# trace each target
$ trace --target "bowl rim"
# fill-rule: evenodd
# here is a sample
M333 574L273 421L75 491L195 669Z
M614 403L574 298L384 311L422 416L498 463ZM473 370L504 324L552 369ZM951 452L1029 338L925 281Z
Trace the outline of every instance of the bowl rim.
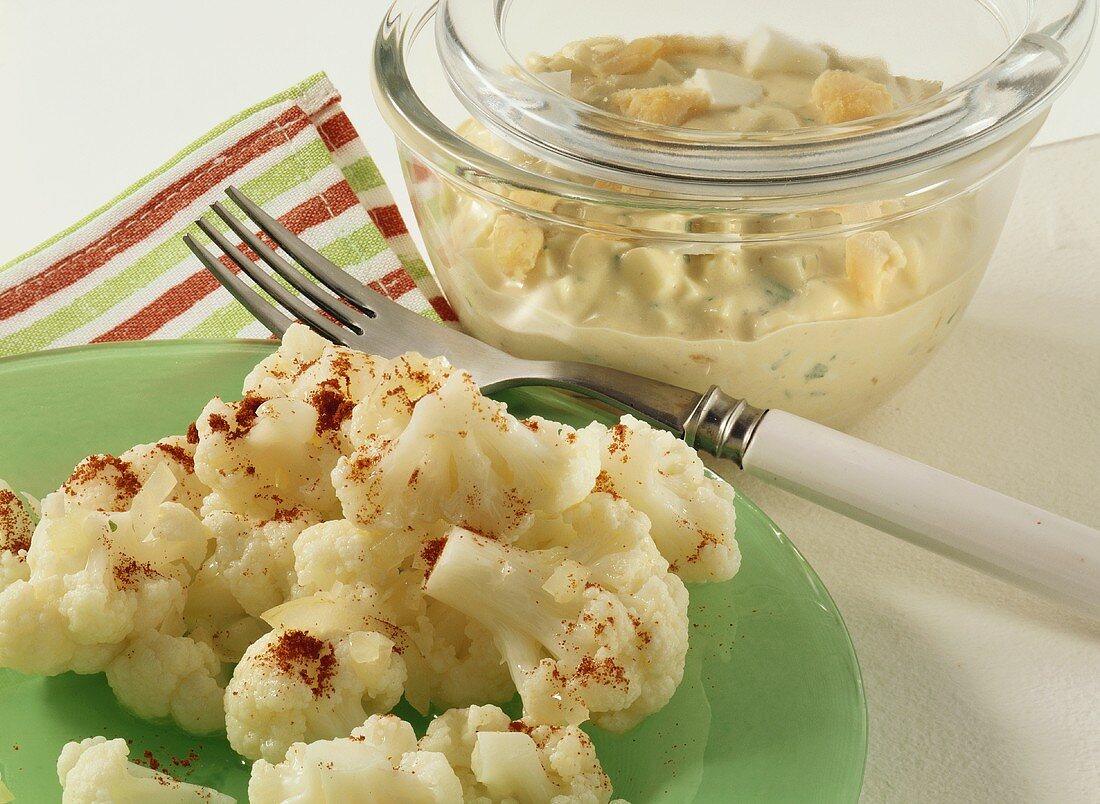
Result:
M800 141L769 143L699 139L696 132L642 124L625 131L617 114L601 113L536 81L521 80L497 70L461 70L454 65L472 57L467 44L447 35L446 15L457 0L394 0L378 31L371 60L372 83L379 110L398 138L414 151L455 172L471 172L516 186L604 204L622 203L624 192L597 188L588 183L534 173L470 143L441 121L418 95L405 60L416 39L435 30L443 72L470 113L513 146L580 175L630 187L659 187L663 197L688 199L802 197L859 184L912 176L958 161L1006 139L1045 111L1079 70L1092 41L1098 13L1097 0L1078 0L1072 12L1051 20L1042 17L1057 2L1037 0L1029 29L984 70L924 101L876 118L812 130L818 134ZM500 30L509 2L497 0L495 25ZM638 162L639 143L647 144L652 155ZM1031 71L1022 91L1019 71L1030 67ZM594 142L602 151L587 150Z

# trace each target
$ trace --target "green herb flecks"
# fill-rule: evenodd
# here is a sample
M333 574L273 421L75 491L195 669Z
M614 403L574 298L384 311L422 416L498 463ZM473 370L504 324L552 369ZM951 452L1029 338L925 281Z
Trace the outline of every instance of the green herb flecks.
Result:
M774 307L789 301L795 293L788 287L770 279L763 279L762 291L769 304Z
M828 366L822 363L816 363L804 376L804 380L807 382L823 378L828 373Z

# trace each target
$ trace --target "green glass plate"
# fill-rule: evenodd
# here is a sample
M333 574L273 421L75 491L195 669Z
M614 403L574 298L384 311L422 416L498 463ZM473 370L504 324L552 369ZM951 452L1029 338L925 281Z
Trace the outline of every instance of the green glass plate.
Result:
M592 731L602 761L620 796L632 802L840 802L858 799L866 752L866 710L856 658L840 614L816 575L776 526L744 496L737 496L737 534L743 554L742 570L731 582L691 587L691 641L684 681L670 704L625 736ZM275 347L271 342L186 342L127 343L59 350L0 360L0 475L18 489L41 495L58 486L78 460L94 452L116 452L184 429L212 395L237 399L244 374ZM64 742L99 734L132 740L131 757L149 758L182 779L215 787L245 802L248 768L221 737L195 738L167 724L143 723L116 705L102 675L31 678L0 669L0 773L21 804L59 801L61 792L53 768ZM503 395L518 416L534 413L580 426L593 417L574 403L548 392L520 391Z

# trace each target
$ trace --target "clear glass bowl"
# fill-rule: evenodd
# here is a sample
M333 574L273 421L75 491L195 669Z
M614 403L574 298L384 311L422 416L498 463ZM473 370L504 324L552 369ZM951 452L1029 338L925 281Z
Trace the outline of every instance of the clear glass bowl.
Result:
M1023 153L1088 48L1096 17L1096 0L926 0L905 4L679 0L640 8L634 0L478 3L471 0L397 0L378 35L374 56L375 96L397 139L412 202L434 271L464 325L474 336L523 357L579 360L609 365L703 391L713 384L760 407L778 407L828 423L843 424L881 402L914 375L959 319L985 272L1015 192ZM942 90L886 113L845 123L763 132L702 131L644 123L584 104L535 77L524 62L529 53L554 54L570 41L609 35L629 39L663 33L743 37L764 25L852 56L883 57L893 73L942 81Z

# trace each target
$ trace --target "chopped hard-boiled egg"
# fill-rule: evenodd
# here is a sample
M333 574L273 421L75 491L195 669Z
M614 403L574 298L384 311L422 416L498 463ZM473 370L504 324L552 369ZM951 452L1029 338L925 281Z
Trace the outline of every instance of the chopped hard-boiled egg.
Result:
M622 90L612 94L612 99L622 114L645 122L671 126L682 125L693 117L706 111L710 106L710 97L705 91L693 88L665 86L647 88Z
M729 109L754 104L764 96L764 89L759 82L725 71L700 68L684 83L685 87L698 89L707 93L710 98L710 107L715 110Z
M813 85L811 92L812 103L818 108L825 123L835 124L883 114L894 108L893 98L886 86L854 72L843 70L828 70L820 75Z
M860 232L848 238L845 245L845 261L846 273L858 296L876 308L882 307L884 284L895 277L906 265L907 261L905 253L898 243L885 231Z
M514 279L522 280L534 267L544 242L544 234L542 229L530 221L512 214L502 214L495 221L490 237L491 246L498 265L505 274Z
M828 67L828 54L820 48L769 28L761 28L747 40L744 55L744 63L750 74L757 76L771 72L787 72L799 74L817 75Z

